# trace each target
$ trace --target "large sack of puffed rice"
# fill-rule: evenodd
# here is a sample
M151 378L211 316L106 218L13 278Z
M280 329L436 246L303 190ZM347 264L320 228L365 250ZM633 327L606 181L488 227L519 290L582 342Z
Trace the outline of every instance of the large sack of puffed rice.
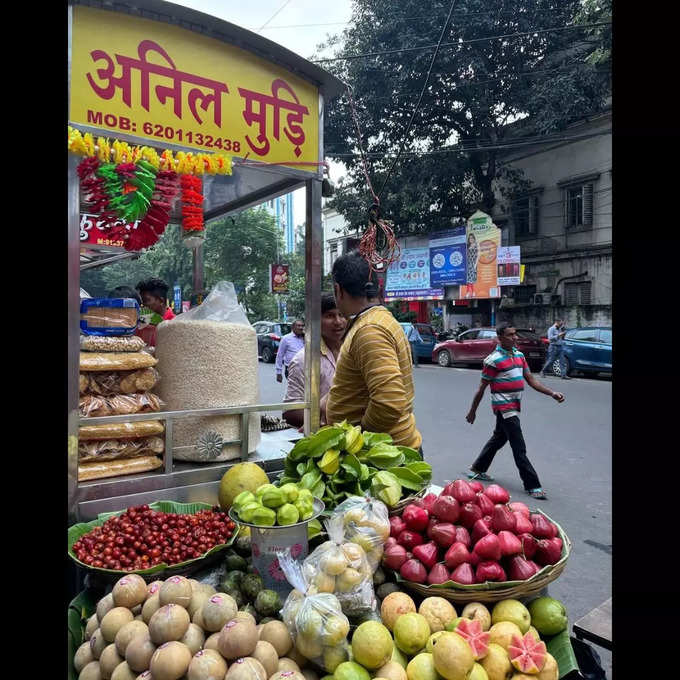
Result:
M157 329L156 357L158 361L157 369L163 378L158 385L158 394L165 403L165 410L177 410L252 405L258 403L258 358L256 333L250 325L220 321L184 319L184 314L174 319L161 323ZM229 460L240 456L240 445L224 445L220 443L241 439L241 417L237 415L173 419L173 455L174 459L208 462ZM254 451L260 440L260 413L250 413L248 453Z

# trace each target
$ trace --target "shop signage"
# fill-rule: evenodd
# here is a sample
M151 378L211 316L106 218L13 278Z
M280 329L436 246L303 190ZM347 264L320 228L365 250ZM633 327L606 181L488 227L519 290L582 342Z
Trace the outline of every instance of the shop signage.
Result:
M270 289L270 293L287 294L289 291L289 265L285 264L274 264L269 266Z
M466 226L461 226L433 234L429 243L430 265L430 282L431 286L440 285L466 284Z
M105 246L123 250L124 242L121 238L111 238L111 228L104 226L98 215L85 213L81 213L80 218L80 233L79 235L81 244ZM137 228L139 221L137 221L132 224L127 224L121 220L114 223L114 226L118 226L125 225L128 230Z
M316 87L285 69L234 46L167 23L83 6L73 7L69 122L102 129L103 134L123 133L161 144L167 143L270 162L318 162L318 127L319 95Z
M498 251L497 257L498 281L498 286L507 286L520 285L521 281L520 260L520 246L513 246L511 247L501 247Z
M501 232L493 223L491 217L481 211L477 211L468 219L466 231L466 275L467 283L460 286L460 297L464 299L477 299L500 298L500 291L498 280L497 255L501 240Z
M430 269L429 248L414 248L402 249L399 260L391 264L386 272L385 293L385 299L392 300L396 299L411 300L442 299L444 295L443 288L432 288L430 284Z

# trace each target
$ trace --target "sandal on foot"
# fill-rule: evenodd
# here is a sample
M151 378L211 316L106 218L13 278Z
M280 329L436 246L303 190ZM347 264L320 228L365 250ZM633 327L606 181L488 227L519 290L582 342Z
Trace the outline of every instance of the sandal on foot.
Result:
M478 472L471 469L467 475L469 479L489 482L490 481L494 481L494 478L488 475L484 472Z
M541 488L530 490L526 490L526 493L534 499L547 500L547 496Z

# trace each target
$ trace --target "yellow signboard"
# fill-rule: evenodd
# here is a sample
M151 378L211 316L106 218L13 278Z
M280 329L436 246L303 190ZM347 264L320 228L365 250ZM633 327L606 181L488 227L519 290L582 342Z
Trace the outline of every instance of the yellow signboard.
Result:
M318 88L285 69L241 49L176 26L113 12L75 5L73 13L70 115L72 123L145 138L158 145L169 143L272 163L293 163L311 171L318 160Z

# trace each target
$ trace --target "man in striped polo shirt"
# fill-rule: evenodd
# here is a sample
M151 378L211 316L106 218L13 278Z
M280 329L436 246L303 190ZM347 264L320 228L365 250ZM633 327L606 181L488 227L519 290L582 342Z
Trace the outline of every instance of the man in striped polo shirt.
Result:
M413 411L414 393L411 353L409 343L402 328L390 312L377 301L378 290L375 274L370 272L368 263L356 250L335 259L332 270L335 297L338 309L349 321L337 362L333 383L326 400L322 400L322 413L326 412L326 422L335 423L345 420L366 430L391 435L395 444L420 449L422 441L421 435L416 428Z
M497 328L498 346L483 362L482 379L466 418L470 424L475 422L477 408L488 385L491 385L492 410L496 415L496 425L492 435L473 464L468 478L486 481L493 481L486 473L496 454L506 443L510 443L514 459L526 492L534 498L543 499L547 498L542 488L537 474L526 454L526 449L519 418L524 380L534 389L555 399L560 404L566 399L563 394L552 390L541 384L531 373L523 353L516 349L517 334L515 328L507 323L502 323Z

